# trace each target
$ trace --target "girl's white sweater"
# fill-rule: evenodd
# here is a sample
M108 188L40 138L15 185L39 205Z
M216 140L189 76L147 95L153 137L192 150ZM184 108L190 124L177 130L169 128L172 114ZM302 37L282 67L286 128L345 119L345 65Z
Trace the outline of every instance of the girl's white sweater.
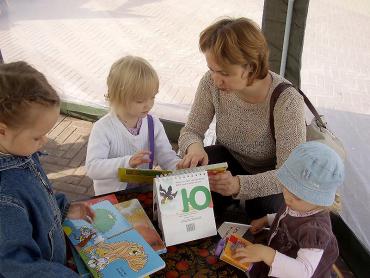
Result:
M110 112L95 123L90 134L87 150L86 163L87 175L93 179L94 185L95 195L100 195L125 189L128 184L118 181L118 167L124 167L129 168L129 161L132 155L142 150L149 150L149 142L147 117L144 118L138 135L132 135L122 123L114 112ZM154 165L158 165L163 169L175 169L180 159L172 149L172 147L167 137L163 126L159 119L153 116L154 128L154 140L155 146ZM143 164L138 168L148 168L148 164Z

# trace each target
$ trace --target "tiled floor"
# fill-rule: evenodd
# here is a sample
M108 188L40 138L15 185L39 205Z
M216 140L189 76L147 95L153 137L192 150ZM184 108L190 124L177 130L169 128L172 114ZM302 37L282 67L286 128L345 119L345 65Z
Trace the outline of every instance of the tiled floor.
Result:
M63 192L72 200L86 199L94 195L92 181L86 176L86 172L84 167L88 137L92 126L92 123L61 115L56 125L48 134L49 140L44 149L49 154L41 157L42 164L49 178L53 183L55 190Z

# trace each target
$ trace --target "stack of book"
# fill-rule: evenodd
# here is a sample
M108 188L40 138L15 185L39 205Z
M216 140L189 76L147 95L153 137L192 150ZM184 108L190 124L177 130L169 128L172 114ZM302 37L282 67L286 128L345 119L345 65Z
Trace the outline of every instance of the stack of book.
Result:
M82 277L117 277L144 277L165 267L165 263L158 254L167 251L158 234L149 220L140 204L136 199L118 204L117 200L114 195L109 195L102 198L88 201L96 213L96 217L93 223L91 224L83 220L74 220L66 219L63 224L64 230L74 248L72 251L76 265Z

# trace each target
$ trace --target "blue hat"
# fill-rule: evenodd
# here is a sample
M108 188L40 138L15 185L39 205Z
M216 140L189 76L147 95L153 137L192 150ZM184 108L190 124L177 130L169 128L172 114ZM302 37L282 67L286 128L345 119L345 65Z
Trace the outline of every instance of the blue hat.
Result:
M344 177L344 165L342 160L336 152L326 145L315 141L311 141L300 145L294 149L280 169L277 170L277 176L280 182L292 193L301 199L309 203L321 206L330 206L333 204L337 187L343 183Z

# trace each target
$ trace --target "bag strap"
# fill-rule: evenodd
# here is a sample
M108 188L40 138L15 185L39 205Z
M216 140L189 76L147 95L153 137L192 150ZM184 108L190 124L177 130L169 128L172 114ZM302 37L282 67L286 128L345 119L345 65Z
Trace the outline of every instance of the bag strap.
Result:
M153 118L152 116L148 114L147 117L148 127L149 141L149 145L150 155L149 157L151 161L150 161L149 165L149 169L151 169L153 168L154 156L154 125Z
M282 92L284 92L287 88L292 87L296 89L303 97L305 103L311 112L314 116L320 127L326 128L326 125L322 120L316 109L304 93L298 88L297 88L291 84L290 83L282 82L275 88L271 96L270 103L270 126L271 132L273 135L274 140L276 140L275 135L274 137L275 132L274 123L274 108L277 101Z

